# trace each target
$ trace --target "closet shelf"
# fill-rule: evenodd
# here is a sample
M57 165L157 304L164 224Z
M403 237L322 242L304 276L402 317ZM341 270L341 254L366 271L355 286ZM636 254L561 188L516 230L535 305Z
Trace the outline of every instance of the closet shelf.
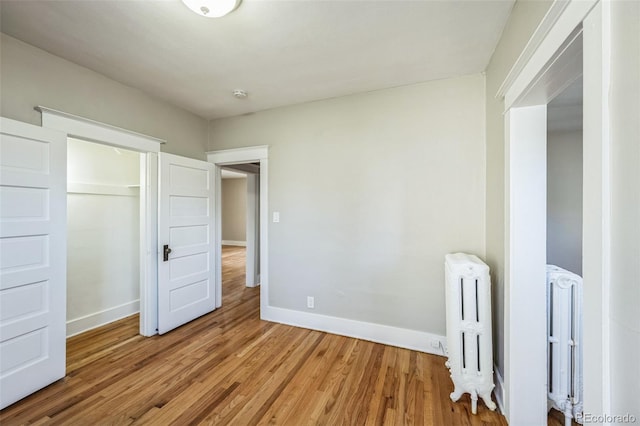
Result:
M140 185L110 185L86 183L74 182L67 182L67 193L78 194L103 195L122 196L128 196L135 197L139 196L139 191Z

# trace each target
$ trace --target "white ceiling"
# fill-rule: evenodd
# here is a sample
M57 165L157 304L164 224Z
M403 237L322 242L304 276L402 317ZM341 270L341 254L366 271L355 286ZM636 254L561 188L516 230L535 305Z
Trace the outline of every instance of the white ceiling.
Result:
M208 119L237 115L286 105L480 72L486 68L515 0L416 0L412 1L338 0L245 0L236 11L224 18L214 19L200 17L189 10L178 0L157 1L43 0L2 0L0 4L2 32L182 107ZM236 100L231 93L236 88L248 90L248 99Z

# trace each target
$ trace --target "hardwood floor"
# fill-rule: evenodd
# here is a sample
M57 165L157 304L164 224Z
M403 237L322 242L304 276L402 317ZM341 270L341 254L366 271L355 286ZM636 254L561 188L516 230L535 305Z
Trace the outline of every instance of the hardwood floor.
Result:
M259 288L245 288L244 283L244 248L223 247L223 307L165 335L145 338L138 335L138 317L134 316L69 339L67 345L67 377L7 408L0 413L0 424L113 425L223 424L244 425L267 424L290 425L507 425L504 417L479 403L477 416L471 415L469 397L453 404L448 397L453 388L442 357L330 334L261 321L259 317Z
M565 419L564 414L554 409L553 409L549 411L548 418L548 422L547 426L564 426L565 424ZM572 420L571 425L574 426L582 426L574 420Z

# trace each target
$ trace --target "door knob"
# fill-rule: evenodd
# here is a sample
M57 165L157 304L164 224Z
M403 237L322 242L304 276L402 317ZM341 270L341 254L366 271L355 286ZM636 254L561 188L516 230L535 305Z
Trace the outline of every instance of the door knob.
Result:
M169 260L169 255L172 251L169 247L169 245L164 245L163 248L163 261L165 261L165 262Z

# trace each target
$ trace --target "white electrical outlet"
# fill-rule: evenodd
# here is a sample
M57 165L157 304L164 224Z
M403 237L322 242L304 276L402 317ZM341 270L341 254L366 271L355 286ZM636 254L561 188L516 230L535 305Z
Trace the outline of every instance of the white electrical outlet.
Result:
M273 212L273 222L276 223L280 222L280 216L279 212Z
M314 297L310 296L308 296L307 299L307 308L312 309L314 308Z

